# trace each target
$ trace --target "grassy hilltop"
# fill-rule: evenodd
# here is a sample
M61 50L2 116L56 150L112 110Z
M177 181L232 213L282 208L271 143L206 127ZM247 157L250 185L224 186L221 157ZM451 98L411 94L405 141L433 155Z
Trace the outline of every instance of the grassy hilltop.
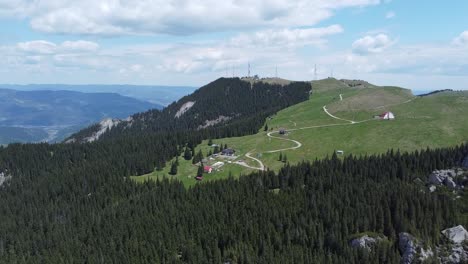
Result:
M296 163L305 160L312 160L330 155L336 150L343 150L345 154L359 155L384 153L389 149L409 151L430 147L434 148L450 146L465 142L468 138L468 123L465 118L468 111L468 92L445 92L423 97L414 97L410 90L394 87L379 87L365 82L343 81L330 78L313 82L313 93L310 100L284 109L266 121L269 133L284 128L288 131L287 135L279 136L276 132L271 135L282 139L268 137L262 128L257 134L243 137L218 139L212 141L218 144L226 144L237 151L238 160L242 160L251 166L259 166L258 162L245 156L246 152L263 162L264 166L275 171L285 164L277 159L280 153L287 156L287 162ZM179 156L180 165L178 175L166 177L182 180L187 186L197 183L193 178L198 168ZM208 181L251 172L253 170L236 164L226 164L221 171L206 175L205 179ZM164 170L147 175L133 178L140 181L165 177L169 171L169 164ZM390 121L378 120L373 117L386 111L393 111L397 120ZM206 156L210 148L205 140L201 145L197 146ZM324 105L330 114L343 120L333 118L324 111ZM300 147L293 149L298 144L290 140L301 143ZM281 149L289 150L277 151Z

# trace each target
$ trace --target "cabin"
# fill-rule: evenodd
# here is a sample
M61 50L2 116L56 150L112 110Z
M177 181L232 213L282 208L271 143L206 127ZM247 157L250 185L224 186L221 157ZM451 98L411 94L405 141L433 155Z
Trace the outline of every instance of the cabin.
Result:
M279 134L281 135L285 135L286 133L286 129L282 128L279 129Z
M198 181L202 181L203 180L203 176L197 176L194 178Z
M380 119L383 120L393 120L395 119L395 115L391 112L385 112L380 115L379 116Z
M222 155L227 156L233 156L235 154L235 150L231 149L232 148L228 148L221 151Z
M343 155L344 153L344 151L342 150L338 150L337 149L336 154Z
M210 173L208 174L212 173L213 169L211 166L204 166L204 173Z

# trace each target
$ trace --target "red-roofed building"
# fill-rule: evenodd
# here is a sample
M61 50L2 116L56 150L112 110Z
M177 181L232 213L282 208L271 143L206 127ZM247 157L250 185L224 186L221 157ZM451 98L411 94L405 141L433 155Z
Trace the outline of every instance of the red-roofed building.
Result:
M212 173L213 168L210 166L204 166L204 173Z
M394 114L391 112L386 112L384 113L379 116L381 118L379 119L388 120L394 120L395 118Z
M203 179L203 177L201 176L197 176L194 178L198 181L202 181Z

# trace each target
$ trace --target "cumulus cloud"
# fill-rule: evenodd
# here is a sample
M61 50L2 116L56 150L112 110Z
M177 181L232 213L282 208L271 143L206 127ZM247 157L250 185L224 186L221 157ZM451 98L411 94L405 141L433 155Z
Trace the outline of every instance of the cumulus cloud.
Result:
M17 48L19 51L34 54L44 54L71 53L88 52L95 51L99 48L98 44L93 42L81 40L75 41L66 41L58 45L54 43L48 41L42 40L34 40L36 41L22 42L17 44Z
M357 54L364 55L372 53L379 53L383 51L393 45L395 42L394 40L390 39L390 37L385 34L376 34L378 35L370 36L366 36L357 40L352 44L352 48L353 52Z
M173 34L177 35L240 29L256 29L264 27L283 27L312 26L332 16L335 10L350 7L360 7L378 4L379 0L277 0L260 0L256 1L240 0L229 0L225 1L211 0L184 0L176 1L154 0L127 1L109 0L98 1L90 0L77 1L73 0L48 0L40 1L18 0L0 0L0 15L21 16L29 20L32 28L39 31L51 33L105 35L148 34Z
M455 45L462 46L468 46L468 31L464 31L457 37L453 40L453 44Z
M271 30L260 31L253 34L241 34L240 36L233 38L231 42L233 45L244 46L287 46L291 47L298 46L302 46L312 44L320 45L327 41L325 41L324 37L343 32L343 28L339 25L333 25L328 27L320 28L293 29Z

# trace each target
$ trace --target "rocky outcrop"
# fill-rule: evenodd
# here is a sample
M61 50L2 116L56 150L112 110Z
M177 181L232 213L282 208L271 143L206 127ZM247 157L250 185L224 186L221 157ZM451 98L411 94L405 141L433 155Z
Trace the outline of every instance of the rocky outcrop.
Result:
M401 263L404 264L411 264L417 257L419 261L423 261L428 258L433 256L433 252L431 248L429 248L426 250L422 247L422 243L419 242L415 237L408 233L399 233L399 249L402 254Z
M195 103L196 102L189 101L185 103L180 107L180 108L175 115L176 118L178 118L184 114L186 112L192 108Z
M442 234L448 239L449 243L443 246L438 248L438 254L440 257L441 263L468 263L468 249L465 242L468 241L468 233L463 226L459 225L454 227L443 230Z
M109 131L114 127L118 125L122 121L118 119L113 119L110 118L102 120L99 124L100 124L100 129L97 131L93 133L93 135L84 139L85 142L92 142L97 140L105 133Z
M429 183L434 185L437 186L444 185L448 187L449 188L453 189L457 188L457 184L455 183L454 178L463 174L463 172L461 171L457 171L450 169L448 170L439 170L433 171L429 176L429 180L428 178Z
M442 233L445 237L449 239L452 243L459 244L463 243L463 242L468 240L468 233L462 225L459 225L454 227L443 230Z
M5 174L4 172L0 172L0 187L2 186L12 178L12 176L10 175Z
M360 237L359 237L352 240L351 241L350 243L353 248L357 248L371 250L374 245L379 242L383 240L383 238L381 237L371 237L367 235L365 235Z

